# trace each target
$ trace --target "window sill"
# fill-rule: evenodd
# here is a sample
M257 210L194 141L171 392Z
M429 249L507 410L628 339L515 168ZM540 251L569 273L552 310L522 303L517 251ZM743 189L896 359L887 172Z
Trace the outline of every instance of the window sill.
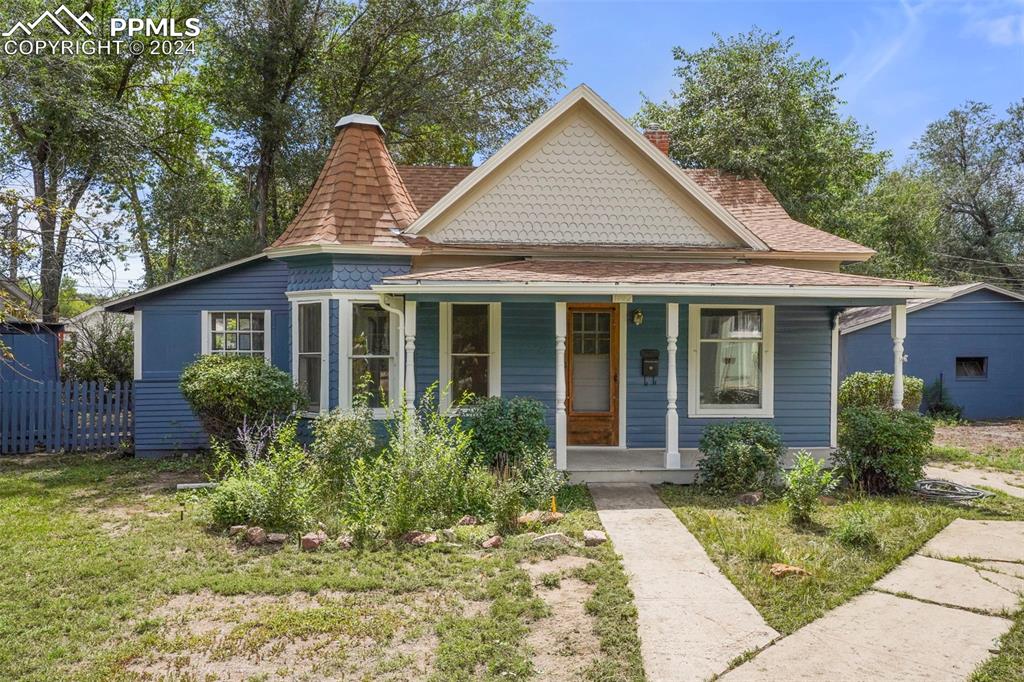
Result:
M731 411L715 410L688 411L688 418L693 419L714 418L712 419L727 418L747 418L770 419L774 418L773 410L757 409L755 410L735 410Z

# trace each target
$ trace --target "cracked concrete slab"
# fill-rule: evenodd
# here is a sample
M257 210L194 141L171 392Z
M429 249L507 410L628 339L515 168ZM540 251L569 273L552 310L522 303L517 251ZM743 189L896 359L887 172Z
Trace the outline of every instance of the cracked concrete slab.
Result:
M927 466L924 471L926 477L943 479L964 485L976 487L985 487L1000 491L1008 495L1024 499L1024 475L1000 472L968 467L934 466Z
M895 569L874 584L876 589L942 604L982 611L994 614L1012 614L1020 609L1020 597L1024 592L1024 581L1014 577L990 571L981 570L965 564L915 555L907 559Z
M978 665L988 658L999 639L1013 624L1010 620L871 591L846 603L763 651L759 655L720 678L725 682L777 680L871 680L876 682L917 680L934 682L966 679Z
M648 678L659 682L706 679L725 670L731 661L745 652L764 646L779 636L714 564L698 541L660 500L650 486L641 484L590 484L590 490L601 520L623 562L638 612L638 626L645 671Z
M990 571L994 571L1024 579L1024 563L1016 563L1001 561L974 561L972 564Z
M919 552L935 558L954 558L1024 562L1024 522L1014 521L988 521L956 519L934 537Z

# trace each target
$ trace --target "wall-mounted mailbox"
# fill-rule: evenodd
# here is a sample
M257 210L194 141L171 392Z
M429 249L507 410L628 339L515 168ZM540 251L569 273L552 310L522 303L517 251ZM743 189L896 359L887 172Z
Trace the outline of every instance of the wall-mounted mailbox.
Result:
M659 371L659 351L656 349L643 349L640 351L641 357L641 373L644 379L646 385L650 379L655 384Z

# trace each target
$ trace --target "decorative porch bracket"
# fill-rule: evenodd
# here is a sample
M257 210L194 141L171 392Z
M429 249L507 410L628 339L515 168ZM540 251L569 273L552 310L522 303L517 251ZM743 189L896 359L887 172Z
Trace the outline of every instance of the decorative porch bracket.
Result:
M556 433L556 469L563 471L567 469L567 428L566 399L566 362L565 358L567 326L567 304L563 302L555 302L555 341L556 363L555 399Z
M678 442L677 379L676 360L679 323L679 305L675 303L666 303L667 371L666 391L667 395L667 409L665 427L666 431L665 436L666 447L665 458L665 469L680 469L681 463Z
M904 353L904 341L906 334L906 305L902 304L892 305L891 324L891 334L893 345L894 361L892 398L893 409L898 410L903 410L904 390L903 364L906 359Z

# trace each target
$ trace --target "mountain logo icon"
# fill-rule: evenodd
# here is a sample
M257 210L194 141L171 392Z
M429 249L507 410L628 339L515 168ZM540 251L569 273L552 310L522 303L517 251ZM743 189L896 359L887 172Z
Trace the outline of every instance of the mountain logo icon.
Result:
M92 31L86 23L95 21L92 14L87 12L77 15L62 4L55 12L45 11L34 20L28 23L19 21L12 27L3 33L3 37L9 37L20 31L25 35L30 35L43 21L48 21L64 34L70 36L73 32L67 26L76 26L88 35L93 35ZM63 24L60 17L63 17Z

